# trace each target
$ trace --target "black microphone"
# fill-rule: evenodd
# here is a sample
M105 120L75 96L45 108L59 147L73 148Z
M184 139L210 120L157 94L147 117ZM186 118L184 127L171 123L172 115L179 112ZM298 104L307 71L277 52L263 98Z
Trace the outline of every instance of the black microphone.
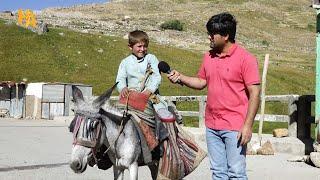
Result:
M160 72L164 73L169 74L171 73L171 69L169 65L169 64L164 61L160 61L158 65L158 68ZM183 86L183 84L180 80L179 78L177 82L177 83Z

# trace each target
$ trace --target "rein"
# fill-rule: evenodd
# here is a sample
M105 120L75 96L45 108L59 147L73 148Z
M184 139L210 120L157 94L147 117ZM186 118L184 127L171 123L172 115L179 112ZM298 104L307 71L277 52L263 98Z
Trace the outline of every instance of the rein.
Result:
M110 149L111 147L115 145L122 132L124 127L123 123L125 118L128 114L129 109L128 104L130 94L130 90L128 96L127 94L126 105L126 109L123 113L122 119L120 125L118 129L118 134L115 141L113 141L115 142L109 145L109 146L103 154L103 155L107 155L106 154Z
M98 151L97 150L97 144L100 137L101 136L102 122L101 114L97 113L93 113L85 111L76 111L76 121L73 133L73 137L74 141L73 140L73 145L78 145L90 148L92 149L92 153L95 160L96 165L98 163L96 155ZM125 118L128 114L129 109L128 104L130 93L129 91L129 93L126 100L126 109L123 113L123 114L120 125L118 128L118 134L115 141L111 144L109 146L106 151L104 151L103 155L105 155L109 151L111 147L115 145L120 136L123 131L124 127L124 122ZM84 134L82 134L82 137L77 137L82 123L84 123L83 128L88 128L86 129L87 133L90 129L90 128L94 129L93 132L86 134L88 140L84 140L83 138ZM93 122L97 122L98 123L96 127L91 127L91 125L88 126L87 122L82 122L87 120L88 119L92 119ZM91 136L93 133L93 137Z

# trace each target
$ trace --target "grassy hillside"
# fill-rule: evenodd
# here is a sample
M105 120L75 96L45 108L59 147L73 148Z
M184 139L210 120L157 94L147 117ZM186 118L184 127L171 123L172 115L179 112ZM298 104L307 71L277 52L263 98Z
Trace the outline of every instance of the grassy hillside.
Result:
M37 82L41 81L52 82L77 82L93 85L95 94L100 93L114 82L118 66L121 60L130 53L127 47L127 41L121 38L96 34L89 34L74 32L66 29L50 28L50 31L44 35L38 35L25 29L12 24L5 24L4 21L0 21L0 80L11 80L20 81L24 78L27 78L29 82ZM315 71L314 59L310 58L305 60L311 63L307 65L301 64L295 61L280 65L275 61L271 62L268 75L267 94L314 94L314 69ZM151 42L149 52L154 54L161 60L165 60L173 67L189 75L195 75L201 63L202 53L174 48L161 45ZM167 79L164 78L161 88L162 95L178 95L205 94L205 91L197 91L170 84ZM261 52L252 50L251 52L258 57L260 65L260 70L262 70L264 56Z
M125 1L116 1L111 3L83 5L66 8L55 8L44 10L40 16L42 18L49 23L74 29L113 34L121 37L131 30L140 29L147 31L152 38L160 43L199 51L203 51L207 49L207 37L205 25L208 20L212 15L223 12L229 12L235 15L238 22L237 38L238 42L250 49L261 53L270 53L273 61L276 61L279 66L286 65L297 65L312 66L312 60L314 56L315 40L316 14L315 10L310 7L312 1L308 0L284 0L280 1L272 0L227 0L147 0L127 0ZM179 32L173 31L159 31L162 23L174 19L181 21L184 25L184 30ZM128 20L124 20L127 16Z
M9 80L20 81L24 78L28 78L28 82L37 82L41 81L50 82L78 82L93 85L95 94L101 93L105 89L114 83L119 64L121 60L130 54L127 44L127 40L119 38L100 35L84 34L62 29L51 28L47 34L40 36L30 31L12 24L7 26L2 20L0 23L0 80ZM156 54L158 58L168 61L174 67L178 67L188 73L195 74L201 62L201 54L183 50L161 46L151 43L150 52ZM179 94L180 87L173 86L164 79L163 93ZM200 94L202 93L183 88L182 94ZM168 91L168 89L174 89L174 91Z
M39 35L13 24L6 24L0 20L0 80L20 81L24 78L28 78L28 82L75 82L93 85L94 94L99 94L114 83L117 70L120 61L130 53L127 47L127 41L121 38L101 35L97 34L86 34L58 28L51 28L47 34ZM267 94L314 94L314 59L304 59L308 61L308 65L299 64L293 60L297 66L292 66L290 62L280 65L274 62L270 65L268 79ZM174 48L157 44L152 41L149 52L154 54L161 60L165 60L173 67L189 75L195 75L201 62L202 53ZM206 94L206 91L197 91L176 85L172 85L164 76L160 91L164 95L195 95ZM286 107L279 104L269 104L267 107L267 113L286 113ZM261 51L252 51L258 58L261 66L264 55ZM180 104L179 109L195 109L197 104L192 105Z

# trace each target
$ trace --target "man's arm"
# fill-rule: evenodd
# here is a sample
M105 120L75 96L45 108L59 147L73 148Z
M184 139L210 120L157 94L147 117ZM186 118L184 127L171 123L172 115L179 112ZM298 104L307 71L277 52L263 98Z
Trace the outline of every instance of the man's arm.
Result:
M240 140L240 144L243 145L247 144L251 139L252 135L252 128L254 120L255 117L259 107L260 101L260 85L251 85L247 87L249 94L249 102L248 109L245 121L243 127L240 131L238 135L238 139Z
M196 77L192 77L184 75L175 70L172 70L170 74L167 75L168 79L173 83L177 83L179 80L185 85L191 88L201 90L206 87L207 83L206 80Z

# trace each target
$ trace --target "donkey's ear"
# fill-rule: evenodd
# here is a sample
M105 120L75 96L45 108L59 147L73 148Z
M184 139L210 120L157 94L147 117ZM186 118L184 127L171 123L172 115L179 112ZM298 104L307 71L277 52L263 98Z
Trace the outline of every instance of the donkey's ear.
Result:
M112 93L116 86L117 86L118 82L116 82L113 86L96 99L93 102L94 105L99 108L100 107L104 105L105 103L110 97Z
M83 95L80 89L78 88L74 85L72 85L72 91L73 99L75 103L76 104L77 104L81 101L84 101Z

